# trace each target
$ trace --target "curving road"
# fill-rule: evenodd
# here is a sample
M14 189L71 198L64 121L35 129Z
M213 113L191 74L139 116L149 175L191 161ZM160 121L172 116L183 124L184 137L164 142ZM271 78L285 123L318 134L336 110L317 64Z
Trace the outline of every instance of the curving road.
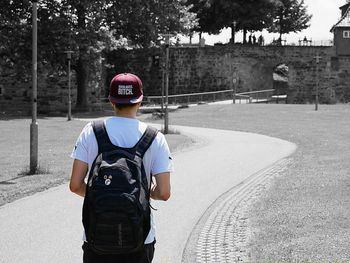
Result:
M192 230L206 210L220 195L243 182L253 174L290 155L297 148L294 144L278 139L255 134L212 129L182 127L172 127L197 139L198 143L191 147L174 154L174 159L176 172L172 176L172 198L167 202L154 202L154 207L159 208L155 213L157 225L157 237L156 252L154 262L159 263L181 262L183 251ZM81 219L81 209L82 199L70 193L66 184L6 205L0 208L0 263L33 263L59 263L82 262L81 241L82 232Z

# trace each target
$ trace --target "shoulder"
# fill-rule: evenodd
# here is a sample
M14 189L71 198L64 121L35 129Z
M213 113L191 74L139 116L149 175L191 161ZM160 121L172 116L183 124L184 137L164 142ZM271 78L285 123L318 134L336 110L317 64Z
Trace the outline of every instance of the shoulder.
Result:
M157 134L155 138L155 139L158 143L162 143L162 142L166 141L166 139L164 135L161 131L158 130Z
M168 146L165 135L162 132L158 130L157 134L152 144L152 147L159 148L168 148Z
M152 146L156 144L156 145L164 143L164 141L166 141L164 134L158 129L151 125L145 123L141 121L139 121L139 128L142 132L143 134L146 130L147 129L151 129L157 132L157 133L153 141Z
M95 154L95 149L97 149L97 143L93 130L92 125L91 123L87 123L82 130L77 140L73 151L71 155L71 157L82 161L91 165L92 161L92 153Z
M96 140L95 134L93 129L93 125L92 122L90 122L86 124L82 130L80 136L79 135L80 140L84 141L86 143L95 142Z
M86 124L82 130L81 135L86 136L84 137L88 136L91 136L93 133L94 135L93 126L92 122L90 122Z

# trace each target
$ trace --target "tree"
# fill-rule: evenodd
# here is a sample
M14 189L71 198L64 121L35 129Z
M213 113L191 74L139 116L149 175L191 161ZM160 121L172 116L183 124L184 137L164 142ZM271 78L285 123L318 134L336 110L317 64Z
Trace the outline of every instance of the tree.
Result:
M264 29L272 17L268 15L273 8L277 0L190 0L189 3L194 4L190 11L196 12L199 19L199 26L198 30L212 34L219 33L224 27L230 27L234 30L243 30L245 35L248 30L255 31ZM233 29L233 22L236 21L236 25Z
M243 30L243 43L246 43L246 36L248 31L260 31L267 27L267 26L271 21L271 15L270 17L271 10L273 10L276 4L276 0L237 0L233 8L235 9L233 16L233 20L237 21L237 28ZM232 27L232 22L228 25Z
M87 84L90 63L102 55L102 50L116 48L128 45L132 47L147 47L159 44L161 39L159 34L166 33L186 33L196 24L195 14L189 12L182 0L151 0L147 1L137 0L126 0L122 1L108 0L40 0L38 13L39 27L38 48L40 61L47 62L62 68L66 65L64 51L69 49L75 52L72 67L76 72L77 80L77 108L84 109L87 105ZM30 62L31 46L27 44L31 42L31 14L32 0L12 0L0 2L0 53L8 54L9 59L25 60L25 62ZM22 65L26 63L16 63Z
M77 101L77 106L86 106L86 91L87 57L88 49L94 45L99 44L98 51L102 51L106 47L104 44L113 38L114 42L117 40L126 38L130 47L148 47L158 45L161 39L160 35L166 33L174 34L187 32L191 29L195 20L195 15L189 12L188 9L181 0L150 0L146 1L138 0L126 0L122 1L106 0L93 1L85 0L64 0L72 6L76 16L75 29L80 37L80 41L78 42L79 56L76 69L77 73L78 96ZM110 36L109 40L105 38Z
M131 41L131 45L142 47L147 47L157 45L159 44L161 39L160 36L163 34L171 34L175 35L180 33L185 34L189 33L191 29L195 26L197 22L195 14L189 11L190 8L184 4L184 1L180 0L150 0L146 1L138 0L128 0L124 1L110 1L110 5L107 12L107 25L113 30L116 35L121 35Z
M77 62L73 67L77 73L78 94L77 101L77 107L86 107L86 68L88 64L86 60L88 51L88 47L94 47L99 34L100 21L99 17L96 13L100 14L100 7L101 1L88 1L80 0L76 1L68 0L40 0L38 3L38 61L43 64L49 63L59 71L64 69L66 60L65 51L70 48L76 51ZM11 62L16 65L21 66L21 70L17 70L18 74L28 71L31 60L31 49L32 1L26 0L13 0L11 1L4 1L0 4L1 20L0 32L2 37L0 43L1 49ZM99 11L94 13L95 9Z
M7 62L8 65L16 66L18 72L23 72L30 63L20 63L19 60L31 61L31 45L26 44L31 42L30 23L28 22L31 18L29 1L13 0L15 1L3 1L0 5L0 59Z
M190 8L189 11L195 13L197 16L198 20L198 24L194 27L192 29L193 32L198 32L219 33L220 30L216 24L216 19L213 19L213 13L212 15L214 8L212 8L212 7L214 3L212 0L187 0L186 5Z
M287 34L291 32L298 32L309 27L310 25L309 23L312 17L312 15L307 14L307 8L303 0L279 0L278 4L274 10L271 15L272 15L271 23L268 28L268 32L279 33L279 40L281 41L283 34Z

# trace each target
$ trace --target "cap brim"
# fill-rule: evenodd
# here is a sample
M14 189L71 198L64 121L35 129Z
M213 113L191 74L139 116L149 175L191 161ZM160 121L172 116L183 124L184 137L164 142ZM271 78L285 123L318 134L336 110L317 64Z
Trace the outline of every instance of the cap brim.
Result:
M141 102L143 99L143 95L139 96L141 97L129 99L123 98L124 99L118 98L117 98L110 96L108 97L110 101L111 102L115 104L135 104Z

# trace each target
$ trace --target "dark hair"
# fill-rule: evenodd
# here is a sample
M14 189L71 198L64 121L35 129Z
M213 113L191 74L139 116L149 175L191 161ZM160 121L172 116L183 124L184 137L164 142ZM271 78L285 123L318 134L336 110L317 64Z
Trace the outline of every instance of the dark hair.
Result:
M121 110L131 108L137 105L138 104L112 104L119 110Z

